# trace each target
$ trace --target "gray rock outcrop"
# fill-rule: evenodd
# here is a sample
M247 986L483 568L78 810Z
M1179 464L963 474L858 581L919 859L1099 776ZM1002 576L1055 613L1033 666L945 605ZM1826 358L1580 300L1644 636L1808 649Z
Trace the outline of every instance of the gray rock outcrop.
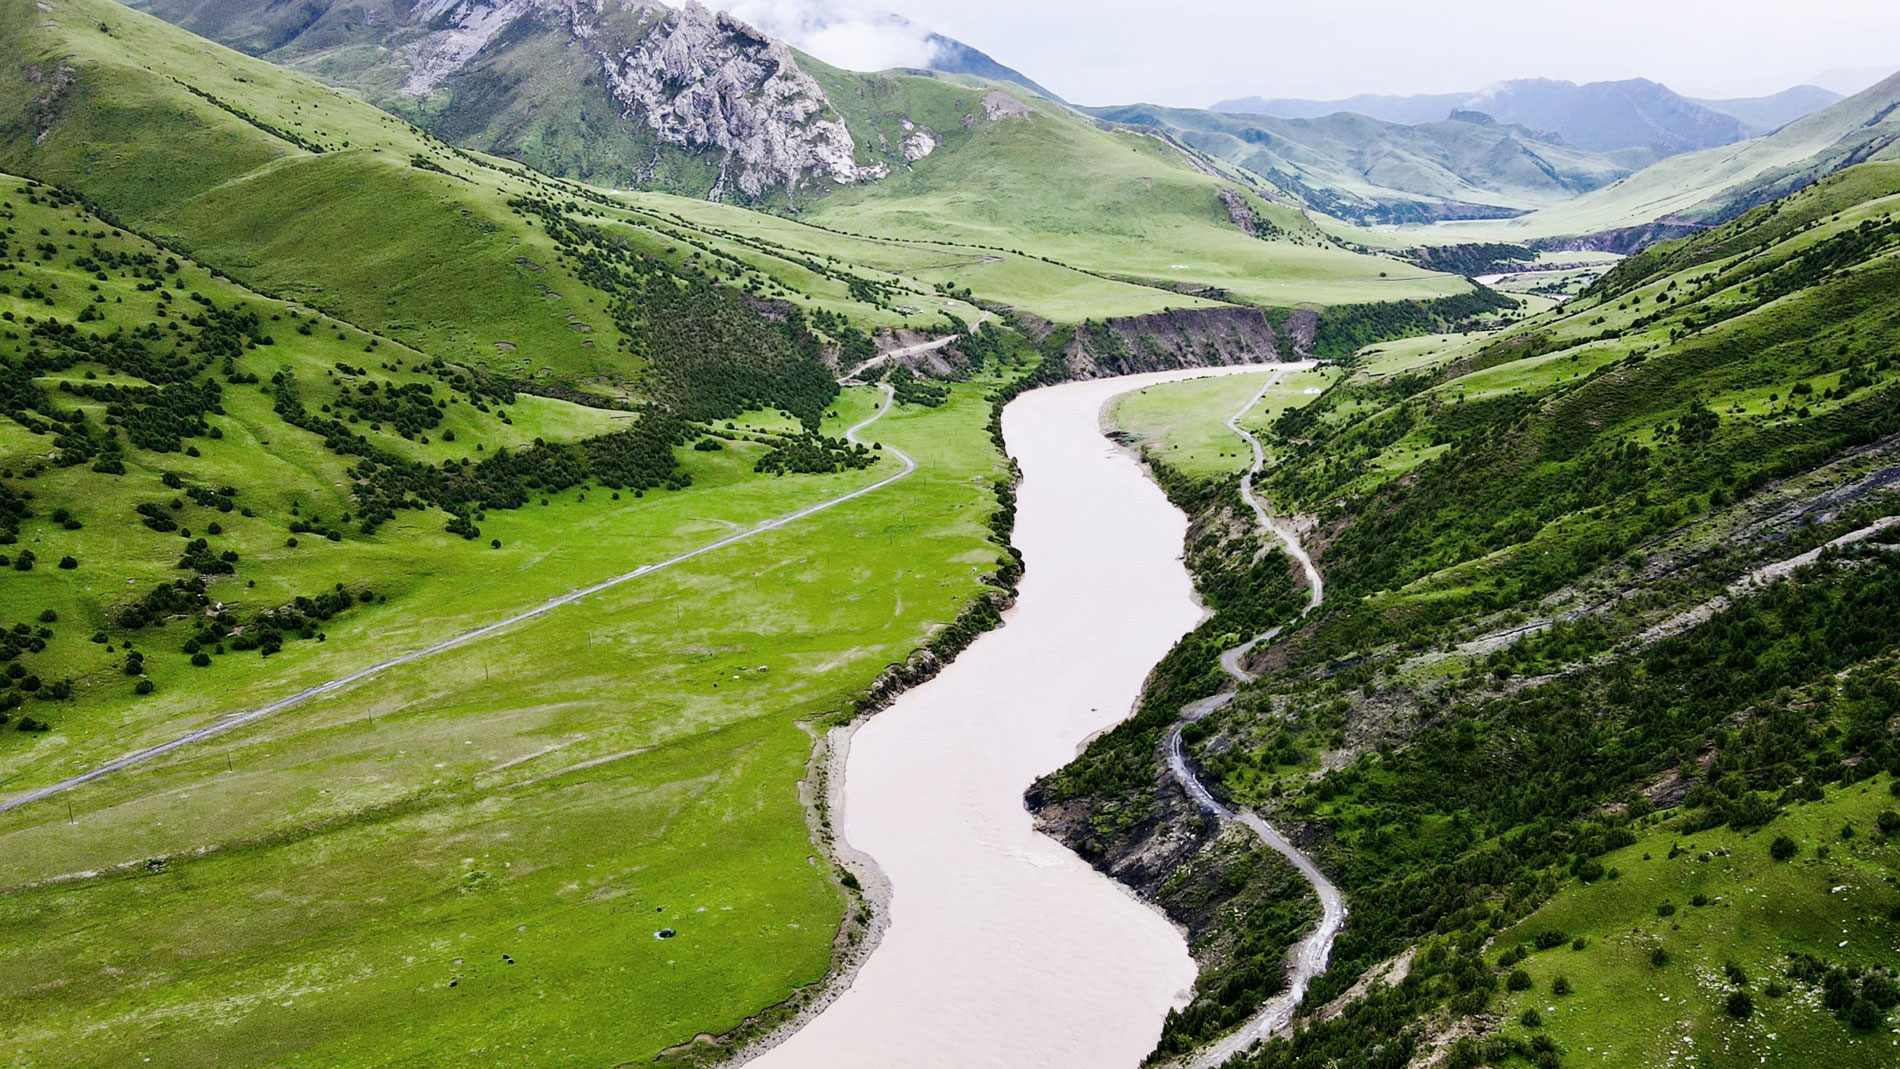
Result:
M719 177L711 195L756 199L778 189L793 190L818 180L845 184L885 177L884 165L860 166L852 134L836 113L819 83L800 67L791 48L730 15L713 12L694 0L676 11L653 0L423 0L410 17L428 31L401 50L410 67L402 89L411 96L426 96L473 62L483 50L523 19L535 19L546 30L565 33L600 65L608 94L621 113L648 128L662 145L720 154ZM906 145L906 154L929 152L921 142Z

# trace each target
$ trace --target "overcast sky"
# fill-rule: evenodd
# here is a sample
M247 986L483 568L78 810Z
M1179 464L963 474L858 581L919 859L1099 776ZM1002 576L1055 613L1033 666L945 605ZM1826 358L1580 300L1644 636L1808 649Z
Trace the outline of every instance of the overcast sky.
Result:
M1147 102L1194 107L1245 94L1329 99L1366 92L1414 93L1468 90L1508 78L1541 76L1583 81L1648 76L1693 97L1765 94L1836 71L1842 92L1872 83L1875 70L1900 70L1900 0L1463 0L1445 5L1416 0L730 0L708 6L727 7L829 61L861 69L918 64L918 42L862 13L887 10L983 50L1078 104Z

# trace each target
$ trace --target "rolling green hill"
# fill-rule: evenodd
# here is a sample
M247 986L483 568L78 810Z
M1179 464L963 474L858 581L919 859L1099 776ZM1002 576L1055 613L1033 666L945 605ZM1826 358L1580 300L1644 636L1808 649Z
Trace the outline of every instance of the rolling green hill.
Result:
M1437 296L1466 290L1458 280L1354 251L1326 236L1296 211L1260 200L1247 178L1154 139L1111 132L1016 85L912 72L860 75L787 52L774 63L794 66L823 107L803 124L761 111L753 119L811 151L798 175L744 194L726 185L723 195L794 213L833 230L976 248L966 284L986 298L1065 321L1169 306L1114 289L1119 280L1184 295L1171 306L1190 306L1194 293L1281 306ZM514 157L560 175L597 177L666 192L702 195L719 186L727 165L745 173L745 150L698 142L655 147L626 104L601 103L583 50L562 43L571 31L552 16L512 23L424 98L398 90L424 39L449 32L388 14L373 26L331 8L293 34L284 28L287 8L155 3L149 9L247 49L359 91L452 143ZM700 10L670 30L703 66L777 46ZM654 32L654 8L638 3L608 5L599 34L631 40ZM1060 291L1090 288L1062 272L1075 267L1110 284L1097 309L1072 301ZM819 160L844 150L863 175L847 181L821 180ZM1088 199L1052 195L1062 175L1094 174ZM720 106L760 109L760 93L742 93ZM835 120L846 136L825 141L811 124ZM265 120L290 130L301 117L278 113ZM633 174L628 159L651 163Z
M1393 260L1352 251L1322 232L1297 209L1267 202L1244 183L1157 136L1104 129L1073 112L1046 101L997 100L1003 112L957 151L936 154L883 181L839 190L806 208L812 222L848 231L966 244L992 253L1018 251L1117 278L1193 293L1211 287L1240 300L1272 306L1392 300L1469 292L1466 282ZM1083 185L1072 182L1077 173L1091 176Z

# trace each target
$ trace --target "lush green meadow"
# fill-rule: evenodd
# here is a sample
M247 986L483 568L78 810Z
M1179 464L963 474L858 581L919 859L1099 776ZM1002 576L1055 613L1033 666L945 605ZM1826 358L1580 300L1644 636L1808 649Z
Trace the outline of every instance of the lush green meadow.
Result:
M1114 429L1131 437L1144 454L1191 478L1198 480L1239 475L1251 465L1252 453L1245 441L1233 433L1226 423L1251 399L1256 396L1274 373L1265 371L1160 384L1126 394L1115 400L1105 420ZM1314 401L1342 372L1331 366L1285 374L1247 413L1241 424L1256 431L1266 428L1285 411Z
M1546 1032L1571 1056L1566 1064L1751 1066L1778 1061L1803 1065L1868 1064L1900 1046L1892 1033L1855 1028L1823 1007L1818 983L1789 975L1798 954L1850 969L1893 965L1900 928L1900 897L1891 884L1900 867L1900 843L1880 830L1879 817L1900 807L1885 778L1828 791L1826 799L1796 807L1762 828L1742 833L1730 828L1688 832L1664 820L1600 861L1618 876L1564 891L1494 940L1500 950L1563 935L1560 945L1533 953L1520 964L1531 985L1499 1002L1507 1033L1529 1037ZM1788 862L1771 857L1771 845L1785 836L1798 851ZM1571 990L1560 996L1552 988L1561 975Z
M1196 479L1240 474L1251 464L1252 454L1246 443L1226 427L1226 421L1263 387L1271 373L1263 371L1149 386L1115 398L1104 420L1110 427L1133 438L1142 452Z
M986 524L1001 463L981 432L990 410L981 384L958 387L949 406L888 415L869 436L924 458L917 475L862 499L598 595L483 642L393 670L211 742L2 818L12 891L0 899L13 996L35 1007L4 1043L25 1064L91 1065L137 1051L159 1064L194 1064L207 1043L270 1060L300 1053L329 1061L428 1064L449 1048L473 1058L627 1059L702 1031L720 1032L824 973L845 900L813 848L799 789L813 741L800 722L824 723L980 593L999 558ZM493 526L515 555L498 566L437 561L435 576L331 632L316 652L221 666L222 679L155 671L165 708L88 709L98 736L19 738L58 748L14 765L19 787L187 728L569 588L655 560L845 489L851 477L698 485L667 506L565 499Z

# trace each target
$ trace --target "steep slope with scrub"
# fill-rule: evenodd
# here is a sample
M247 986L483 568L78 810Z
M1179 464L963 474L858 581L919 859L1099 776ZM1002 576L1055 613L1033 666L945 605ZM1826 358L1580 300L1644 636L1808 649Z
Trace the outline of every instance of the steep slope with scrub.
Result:
M1363 354L1314 402L1279 415L1269 430L1277 463L1260 487L1285 512L1307 516L1308 542L1327 578L1327 606L1250 656L1257 680L1188 737L1190 761L1229 799L1293 828L1352 903L1332 968L1308 996L1300 1029L1240 1059L1250 1067L1309 1066L1330 1060L1449 1058L1448 1064L1584 1064L1616 1033L1641 1058L1667 1041L1664 1018L1694 1021L1697 1050L1714 1064L1753 1064L1771 1032L1842 1064L1878 1064L1892 973L1866 954L1892 941L1900 898L1876 878L1889 851L1879 819L1900 751L1891 715L1900 684L1891 628L1900 430L1896 413L1900 182L1890 164L1858 167L1701 234L1628 261L1571 303L1504 331ZM1140 716L1039 787L1033 798L1086 857L1127 858L1193 832ZM1813 869L1766 882L1780 912L1746 947L1693 937L1679 911L1733 908L1729 875L1702 889L1703 907L1652 882L1665 842L1694 843L1709 865L1772 873L1781 838ZM1181 670L1156 677L1156 724L1219 682L1211 651L1188 643ZM1651 1014L1619 996L1616 1027L1572 1007L1627 991L1637 979L1682 1003ZM1180 1022L1164 1051L1208 1037L1206 1016ZM1216 560L1204 588L1238 581L1247 564ZM1196 500L1211 522L1225 499L1218 477ZM1813 934L1846 925L1849 943L1829 950ZM1652 919L1633 936L1618 922L1646 904ZM1866 887L1860 898L1819 893L1820 885ZM1394 968L1405 983L1354 982ZM1799 902L1814 922L1784 920Z

